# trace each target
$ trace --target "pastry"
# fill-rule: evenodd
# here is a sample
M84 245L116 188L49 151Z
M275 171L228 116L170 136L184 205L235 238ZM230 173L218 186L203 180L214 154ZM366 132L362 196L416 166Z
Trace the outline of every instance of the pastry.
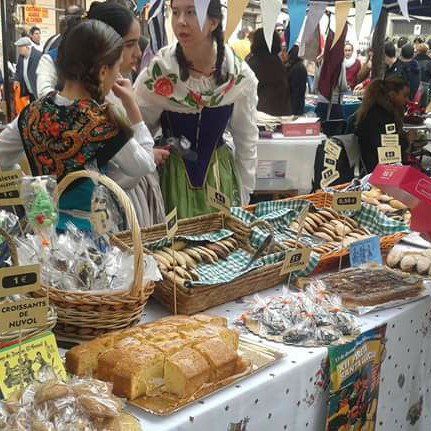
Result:
M164 369L164 384L167 391L177 395L181 399L191 396L205 384L209 382L210 374L210 367L208 363L200 353L189 347L186 348L166 359Z

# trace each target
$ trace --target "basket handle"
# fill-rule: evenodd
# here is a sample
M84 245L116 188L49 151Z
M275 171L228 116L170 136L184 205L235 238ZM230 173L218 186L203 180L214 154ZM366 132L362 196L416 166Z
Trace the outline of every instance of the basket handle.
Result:
M13 239L4 229L0 228L0 235L3 239L8 245L9 246L10 254L13 266L18 266L18 258L17 249L15 243Z
M115 195L119 202L124 208L131 232L133 244L134 260L134 278L131 291L131 295L137 297L139 296L142 289L143 271L144 271L143 264L143 249L141 241L139 224L136 215L135 211L126 193L112 180L106 176L96 172L82 170L67 174L58 185L57 189L59 198L69 185L80 178L88 178L100 183L107 187Z

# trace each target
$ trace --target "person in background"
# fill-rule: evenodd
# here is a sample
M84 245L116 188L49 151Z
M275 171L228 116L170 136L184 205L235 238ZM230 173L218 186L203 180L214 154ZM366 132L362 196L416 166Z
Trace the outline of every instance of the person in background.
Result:
M274 32L273 37L271 52L269 50L265 39L263 27L256 30L251 50L251 55L248 61L249 66L254 72L259 83L257 91L258 99L257 110L267 114L276 116L291 115L289 83L285 68L280 58L281 46L280 38L277 32Z
M251 45L250 41L248 37L249 32L245 29L243 29L238 32L237 39L234 43L232 43L231 47L235 54L244 61L246 58L250 53Z
M37 81L36 72L42 53L33 47L31 39L26 37L22 37L15 42L15 46L17 46L19 55L15 79L20 84L21 92L21 97L29 96L31 102L37 99Z
M129 81L118 77L123 56L123 39L113 29L100 21L86 20L73 28L63 37L59 49L57 65L64 88L60 93L53 93L34 102L26 107L17 119L10 123L0 136L0 168L5 171L14 167L26 153L33 176L55 175L58 182L70 173L84 169L97 163L97 169L102 173L106 172L108 162L112 160L130 177L139 177L156 169L152 149L154 140L146 138L145 127ZM94 184L91 180L75 181L59 199L60 215L58 229L62 232L70 221L83 231L90 231L92 227L89 221L90 216L91 196ZM105 97L111 90L121 99L130 123L130 127L121 122L117 115L105 101Z
M366 52L366 58L357 76L357 84L359 84L366 80L369 80L371 77L372 66L372 62L374 54L374 52L372 48L368 48Z
M414 59L418 62L420 73L420 82L431 83L431 59L429 55L429 49L427 44L423 43L417 46L417 54Z
M256 125L257 81L246 62L241 61L224 41L222 4L220 0L210 0L208 8L207 17L202 30L197 19L194 0L172 0L171 4L172 12L172 26L178 42L163 48L156 54L149 67L142 72L135 83L135 93L144 118L153 134L157 133L161 126L164 138L173 137L177 143L171 150L169 159L160 171L160 180L167 213L176 207L178 218L187 218L214 211L208 204L208 186L212 187L229 197L232 206L247 204L254 189L256 180L258 129ZM223 136L227 128L232 134L234 151L226 145ZM190 151L184 152L188 145L180 146L179 141L190 144Z
M33 26L29 31L29 36L32 42L34 47L35 47L39 50L41 50L41 45L40 47L41 41L41 30L37 26Z
M397 42L396 57L399 57L401 54L401 50L403 46L409 43L409 39L407 37L403 36L401 36L398 40Z
M418 62L414 58L414 49L411 44L407 44L402 47L400 61L401 59L401 64L402 76L410 85L410 100L414 100L419 87L420 81L420 72Z
M400 135L400 143L402 150L404 161L408 145L408 138L403 132L403 117L410 93L410 87L408 82L400 76L394 75L383 80L379 79L373 80L366 89L362 104L356 115L356 126L355 133L358 139L362 159L367 173L371 173L378 163L378 149L381 145L381 135L386 133L386 125L391 124L395 124L397 133Z
M346 78L350 89L353 90L357 83L358 78L358 74L361 68L361 64L354 50L354 46L350 43L346 43L344 51L345 57L344 61L346 70Z
M138 41L139 48L140 50L140 54L132 68L131 75L131 80L133 84L136 80L141 71L141 66L143 54L145 51L147 47L149 42L147 38L142 35L141 35Z
M391 42L387 42L384 46L385 59L386 69L384 76L385 79L392 75L402 75L402 65L401 61L397 58L395 45Z
M418 51L418 47L419 45L424 43L424 40L420 37L416 37L413 42L413 45L415 53L419 52Z
M285 38L285 29L283 24L281 23L277 23L276 26L275 30L279 36L280 38L282 47L285 46L286 43Z
M429 38L427 42L427 44L430 50L431 50L431 38Z
M290 93L290 102L292 114L299 116L305 114L305 97L307 85L307 71L303 59L298 56L299 52L299 48L298 45L294 45L288 53L286 67L288 78Z
M67 7L65 11L65 16L61 19L59 27L60 27L60 33L52 36L47 40L43 48L43 53L45 54L49 53L50 50L54 49L58 49L61 40L61 36L65 31L68 25L69 17L75 17L82 18L84 10L80 6L74 5L70 5L72 6Z

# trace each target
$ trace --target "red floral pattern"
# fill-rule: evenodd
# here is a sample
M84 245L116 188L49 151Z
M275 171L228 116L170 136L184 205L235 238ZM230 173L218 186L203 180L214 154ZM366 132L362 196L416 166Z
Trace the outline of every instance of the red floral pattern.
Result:
M169 97L173 95L174 88L173 84L170 79L169 79L165 77L158 79L154 84L154 92L158 95L165 97Z

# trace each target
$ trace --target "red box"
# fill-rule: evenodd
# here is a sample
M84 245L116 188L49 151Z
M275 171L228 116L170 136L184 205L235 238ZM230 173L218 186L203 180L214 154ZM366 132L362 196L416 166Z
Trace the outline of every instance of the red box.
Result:
M310 136L316 136L320 135L321 131L321 124L318 118L303 117L291 122L282 122L282 131L283 135L287 137Z
M370 178L369 182L388 194L399 200L405 204L412 210L411 229L415 231L428 234L431 233L431 179L416 169L406 166L400 166L378 165Z

